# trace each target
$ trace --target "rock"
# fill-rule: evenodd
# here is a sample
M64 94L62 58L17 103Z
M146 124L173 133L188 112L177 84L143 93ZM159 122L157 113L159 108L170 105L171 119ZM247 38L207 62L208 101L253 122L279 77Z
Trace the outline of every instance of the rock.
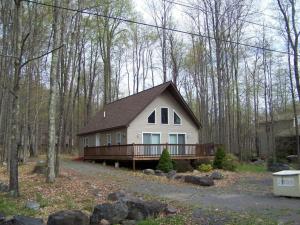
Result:
M0 192L8 192L9 190L9 186L8 185L1 182L0 183Z
M184 177L186 176L183 175L176 175L174 178L175 180L184 181Z
M197 170L193 170L194 175L195 174L199 174L199 171Z
M41 219L34 218L30 217L22 216L17 215L12 218L8 219L4 221L0 222L1 225L44 225L43 220Z
M298 161L298 156L296 155L290 155L286 157L289 163L297 163Z
M32 172L32 173L41 174L46 174L47 172L47 165L45 161L41 160L37 162Z
M177 209L171 206L167 206L165 210L165 213L168 215L176 214L177 213Z
M155 175L158 176L165 176L165 173L163 171L159 170L155 170Z
M94 209L93 213L90 219L90 224L93 225L98 225L99 223L102 219L106 219L108 221L112 224L116 224L121 222L123 220L128 216L128 208L124 202L119 201L117 202L112 204L108 203L100 204L102 205L97 205Z
M202 177L194 176L188 175L190 176L186 176L185 175L184 180L186 183L190 183L202 186L213 186L214 184L214 180L212 178L208 177Z
M169 179L174 179L176 176L176 171L174 170L172 170L170 171L166 174L166 177Z
M137 222L134 220L124 220L120 223L123 225L137 225Z
M89 219L87 215L82 212L78 210L63 210L65 211L60 211L49 215L47 225L89 225Z
M117 201L121 199L126 197L127 195L124 190L119 190L121 191L114 192L109 194L107 198L109 201Z
M34 201L29 200L29 201L26 202L25 207L32 210L36 211L40 209L40 204Z
M211 178L214 180L220 180L224 178L223 174L219 172L215 171L210 175L210 179Z
M107 220L106 219L102 219L100 222L100 225L110 225L110 222Z
M155 175L155 171L152 169L145 169L144 171L143 169L143 173L147 175Z
M155 218L156 217L160 214L164 212L167 206L167 205L158 201L145 201L138 199L131 199L126 202L126 204L128 208L128 215L127 219L135 220L137 221L145 219L151 217Z
M270 163L268 166L268 170L272 172L276 172L284 170L290 170L290 169L289 165L282 163Z

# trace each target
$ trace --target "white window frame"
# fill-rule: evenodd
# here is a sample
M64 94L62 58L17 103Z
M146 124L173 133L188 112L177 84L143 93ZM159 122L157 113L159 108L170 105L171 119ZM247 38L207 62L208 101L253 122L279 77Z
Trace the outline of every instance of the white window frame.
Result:
M176 134L177 138L177 143L175 144L178 144L178 135L183 134L181 135L185 135L185 144L187 144L187 133L183 132L169 132L168 135L168 142L170 145L170 135L172 135Z
M151 125L155 125L156 124L157 118L156 108L152 111L151 112L148 116L147 119L147 124ZM149 116L154 112L155 116L155 122L153 123L149 123L148 120Z
M166 107L162 106L161 108L160 106L160 124L163 125L169 125L170 123L170 115L169 111L170 111L168 107ZM166 108L168 112L168 123L164 124L163 122L162 124L162 109L165 108Z
M111 134L109 133L110 134L106 134L106 142L107 146L112 145L112 143Z
M96 147L101 146L101 135L100 134L97 134L95 135L95 145ZM97 140L99 141L99 143L97 143ZM98 138L98 139L97 138ZM98 145L97 145L98 144Z
M177 112L174 108L173 111L173 123L174 125L178 125L178 126L182 125L182 118ZM180 123L179 124L175 124L175 112L176 114L180 119Z
M160 136L160 145L161 143L161 135L162 137L161 132L142 132L142 144L144 144L144 143L143 135L146 134L152 134L150 135L155 134L159 134Z
M116 135L116 144L121 145L122 143L122 133L121 132L117 132Z

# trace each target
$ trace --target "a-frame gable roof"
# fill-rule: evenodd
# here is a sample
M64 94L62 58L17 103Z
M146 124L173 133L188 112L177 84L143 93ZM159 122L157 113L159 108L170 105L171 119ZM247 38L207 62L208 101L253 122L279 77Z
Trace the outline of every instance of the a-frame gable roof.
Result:
M84 135L118 128L127 127L134 118L139 114L157 97L165 91L168 90L172 93L173 96L186 111L193 121L198 128L200 128L200 124L198 120L181 95L175 86L172 82L167 82L160 85L154 87L129 96L115 101L111 103L105 105L101 111L97 112L95 116L91 118L87 125L81 129L78 135Z

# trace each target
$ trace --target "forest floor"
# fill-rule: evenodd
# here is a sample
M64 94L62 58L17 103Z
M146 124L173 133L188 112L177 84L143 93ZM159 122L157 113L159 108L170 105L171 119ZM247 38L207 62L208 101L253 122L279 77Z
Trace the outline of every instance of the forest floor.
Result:
M32 215L46 219L50 213L64 209L79 209L91 214L94 205L106 202L106 196L113 191L123 189L136 195L142 196L147 199L157 199L179 208L179 214L173 218L161 219L143 223L148 225L163 224L191 224L192 213L197 216L197 211L200 207L208 216L224 218L231 224L300 224L300 199L272 196L272 181L270 173L236 173L226 172L223 181L217 181L214 187L200 187L170 180L164 177L151 176L125 169L116 169L109 166L65 159L62 163L61 175L54 184L46 184L44 176L31 173L36 162L32 161L20 166L20 190L21 196L16 200L9 198L4 193L0 193L0 212L10 215L17 214ZM27 200L35 200L41 204L41 210L34 212L24 207ZM6 167L0 167L0 182L7 182ZM208 224L225 224L223 223L213 222Z

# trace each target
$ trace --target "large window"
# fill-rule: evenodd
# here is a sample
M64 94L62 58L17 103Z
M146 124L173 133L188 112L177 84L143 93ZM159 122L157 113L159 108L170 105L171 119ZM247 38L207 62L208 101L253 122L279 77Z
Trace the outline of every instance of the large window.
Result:
M161 123L164 124L168 124L168 108L161 108Z
M122 133L120 132L119 131L116 135L116 143L120 145L121 143L122 145Z
M148 118L148 123L153 124L155 123L155 109L150 115Z
M174 112L174 124L179 125L181 124L181 119L175 111Z
M170 153L172 154L179 155L177 154L182 155L186 154L185 149L185 145L184 147L186 140L185 142L186 136L185 134L175 133L171 133L173 134L169 134Z
M160 142L160 134L158 133L143 133L143 144L145 144L145 146L143 148L143 154L146 155L160 155L162 151L161 149Z
M100 134L96 134L96 141L95 146L100 146Z
M111 139L111 134L107 134L107 145L110 146L112 144Z

